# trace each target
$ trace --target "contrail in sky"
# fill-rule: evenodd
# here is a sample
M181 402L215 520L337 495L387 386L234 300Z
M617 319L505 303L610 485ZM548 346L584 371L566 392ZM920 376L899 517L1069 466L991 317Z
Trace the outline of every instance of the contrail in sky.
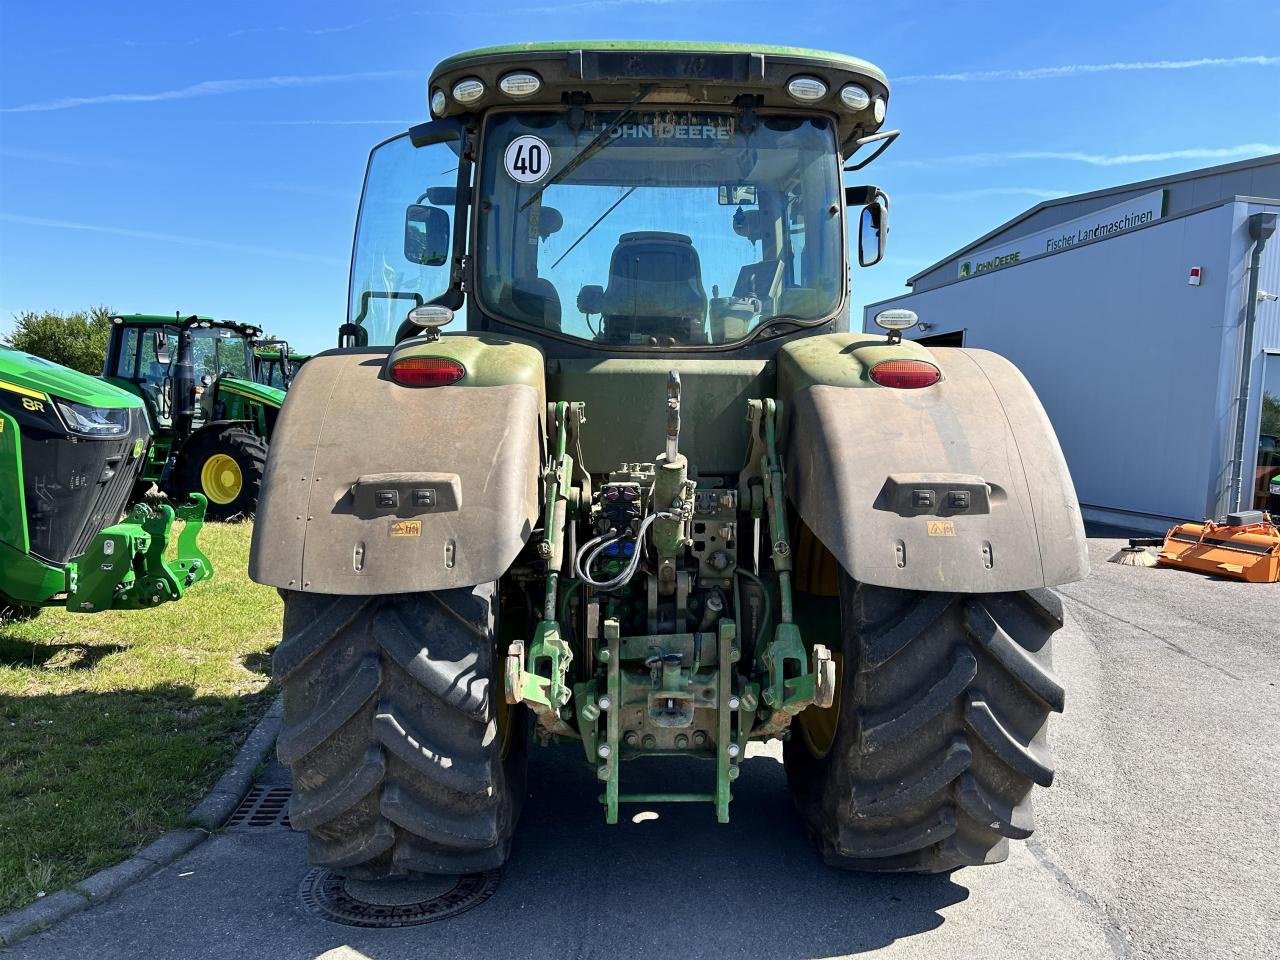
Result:
M391 119L309 119L279 120L264 119L260 120L246 120L238 122L249 125L278 126L353 126L376 125L398 125L406 128L420 122L419 120Z
M906 75L894 78L894 83L908 83L934 81L961 82L976 82L1006 80L1037 80L1091 74L1136 71L1174 71L1213 67L1280 66L1280 56L1265 56L1257 55L1222 58L1201 58L1185 60L1170 60L1117 62L1097 64L1076 64L1019 69L1004 69L947 73Z
M134 103L168 101L262 90L306 87L345 82L414 75L414 71L395 70L337 74L291 75L204 81L176 89L144 93L114 93L75 97L67 97L1 108L0 113L42 112L116 103Z
M967 200L1006 196L1019 196L1037 199L1054 199L1069 195L1072 191L1026 187L1010 186L1008 187L993 187L937 192L924 192L912 191L894 195L895 201L905 198L920 199Z
M1230 147L1212 148L1191 148L1145 153L1103 154L1074 151L1015 151L962 154L924 159L901 159L896 161L897 166L921 168L956 165L979 166L991 166L1014 161L1058 161L1077 162L1093 166L1105 167L1177 160L1224 160L1280 153L1280 144L1250 143Z
M345 262L337 259L304 253L202 239L197 237L136 230L120 227L99 225L0 212L0 221L24 225L113 235L143 240L203 247L245 254L321 264L342 266Z

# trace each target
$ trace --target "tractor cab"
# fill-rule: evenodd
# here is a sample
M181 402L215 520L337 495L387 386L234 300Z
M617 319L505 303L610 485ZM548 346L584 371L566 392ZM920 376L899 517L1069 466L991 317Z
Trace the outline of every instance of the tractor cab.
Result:
M867 267L880 259L887 230L887 198L875 187L842 188L841 159L869 145L882 150L897 133L880 133L889 89L880 70L855 58L774 48L602 44L587 52L568 45L532 45L472 51L441 63L430 80L431 121L381 144L372 152L356 237L345 339L358 344L392 343L420 332L406 317L414 305L437 304L459 309L466 295L467 329L534 338L549 355L776 350L781 337L847 328L846 204L861 207L860 263Z
M134 314L113 317L103 377L142 398L155 436L142 481L179 494L201 492L210 500L210 515L216 518L234 506L239 513L247 510L244 473L256 465L247 462L233 469L228 454L220 461L225 470L210 469L197 479L189 452L194 442L200 451L209 439L233 427L242 435L254 436L264 448L284 398L284 390L261 382L255 347L262 332L257 326L196 316L185 317Z
M260 383L278 389L287 390L298 370L310 355L293 351L286 340L278 339L259 339L254 342L255 379Z

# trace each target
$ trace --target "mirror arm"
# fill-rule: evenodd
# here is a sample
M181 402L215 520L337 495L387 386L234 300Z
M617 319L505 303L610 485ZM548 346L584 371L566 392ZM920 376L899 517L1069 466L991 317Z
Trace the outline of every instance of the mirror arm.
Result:
M465 302L468 232L471 195L471 178L474 165L474 132L467 129L464 133L464 148L459 161L453 218L452 264L449 290L434 301L455 310L461 309Z
M900 130L885 131L848 141L845 145L852 145L847 156L852 157L861 147L873 143L878 143L877 148L870 153L867 157L858 162L842 168L846 172L853 172L861 169L869 164L881 155L901 134Z

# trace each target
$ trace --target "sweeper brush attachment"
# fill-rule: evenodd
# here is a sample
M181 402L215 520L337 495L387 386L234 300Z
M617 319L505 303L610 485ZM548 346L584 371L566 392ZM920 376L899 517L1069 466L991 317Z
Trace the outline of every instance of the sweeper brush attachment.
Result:
M1168 533L1158 559L1160 565L1185 569L1257 583L1280 583L1280 530L1269 515L1259 511L1248 511L1229 515L1225 520L1180 524Z
M1146 547L1163 544L1164 540L1148 541L1139 541L1131 540L1128 545L1109 558L1108 562L1122 565L1147 568L1156 567L1158 560Z

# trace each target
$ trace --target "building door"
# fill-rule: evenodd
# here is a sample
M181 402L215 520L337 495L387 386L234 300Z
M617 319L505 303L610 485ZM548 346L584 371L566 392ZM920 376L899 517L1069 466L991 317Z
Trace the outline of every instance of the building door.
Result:
M1280 355L1269 354L1264 357L1262 385L1262 400L1255 485L1254 505L1255 509L1269 510L1275 517L1280 518Z

